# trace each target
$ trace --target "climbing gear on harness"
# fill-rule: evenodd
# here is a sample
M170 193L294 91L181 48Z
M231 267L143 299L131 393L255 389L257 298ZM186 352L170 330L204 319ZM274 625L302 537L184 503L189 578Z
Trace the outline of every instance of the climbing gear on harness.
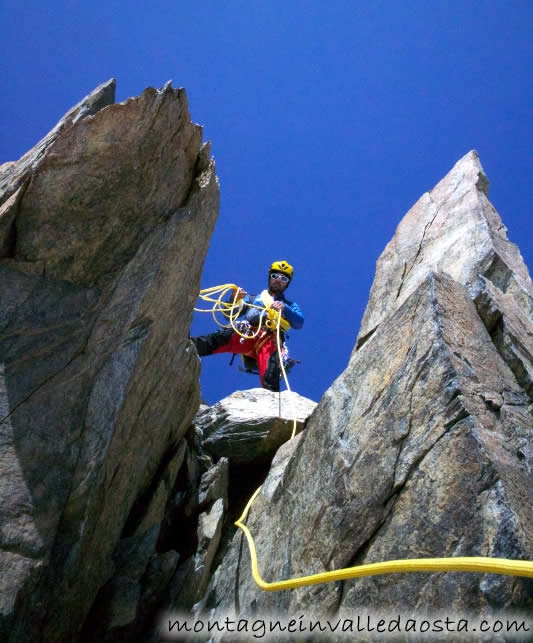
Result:
M249 322L245 320L239 320L235 322L235 326L240 332L242 336L247 338L253 336L253 328Z
M443 572L447 571L489 573L533 578L533 561L513 560L498 558L476 557L460 557L395 560L361 565L275 582L264 581L259 573L256 549L252 534L244 523L255 499L261 490L261 485L253 494L240 517L234 524L245 533L249 548L253 578L257 585L265 591L277 591L359 577L391 573L410 572ZM286 387L290 391L287 373L281 357L280 364ZM275 329L279 354L281 350L280 322ZM218 300L207 299L217 304L227 290L238 287L231 285L227 285L218 288L225 289ZM233 304L227 304L230 308L229 318L233 328L233 320L235 299ZM200 296L205 299L204 293L217 292L217 288L201 291ZM297 424L294 418L291 439L295 437ZM261 325L257 332L261 332Z
M284 273L291 279L293 278L294 270L293 266L292 266L286 261L282 260L273 262L269 269L269 273L276 272L280 272Z

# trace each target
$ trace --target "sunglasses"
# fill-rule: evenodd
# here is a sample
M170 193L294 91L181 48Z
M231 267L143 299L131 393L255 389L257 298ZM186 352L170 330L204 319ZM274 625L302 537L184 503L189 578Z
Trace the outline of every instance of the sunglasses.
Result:
M274 272L270 274L270 278L281 281L282 283L286 283L289 281L289 277L283 274Z

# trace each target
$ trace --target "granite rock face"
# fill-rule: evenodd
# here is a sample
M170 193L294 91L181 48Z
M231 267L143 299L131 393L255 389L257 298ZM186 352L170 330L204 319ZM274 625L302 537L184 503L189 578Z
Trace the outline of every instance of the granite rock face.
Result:
M98 594L87 620L80 640L86 643L157 640L157 614L169 604L175 609L189 609L203 594L209 580L213 561L221 540L222 531L228 510L228 460L222 457L216 463L203 451L198 430L191 426L175 456L171 458L157 490L150 498L140 498L132 513L143 514L142 522L131 536L121 539L113 555L114 574ZM173 486L166 492L166 480L173 480Z
M405 558L478 556L533 560L533 419L532 390L533 286L517 247L508 241L501 220L487 198L487 181L475 152L468 153L429 195L425 195L407 214L378 262L376 276L356 347L346 368L323 397L298 440L283 445L246 522L255 539L261 576L268 582L371 562ZM264 613L332 615L366 609L388 612L437 609L471 611L480 614L507 609L531 614L533 596L530 580L510 576L455 573L396 574L349 580L274 593L259 591L252 579L249 556L240 531L230 544L197 610L218 617L230 613L250 616Z
M266 472L270 468L270 479L275 479L273 472L280 469L279 461L284 462L283 455L287 447L291 453L301 434L290 440L293 427L293 418L297 419L297 431L302 431L316 406L313 402L293 392L274 393L263 389L250 389L234 393L213 406L201 405L188 434L188 440L192 447L188 467L192 474L183 489L167 507L165 532L190 531L187 539L193 546L179 563L168 585L166 594L159 607L161 613L186 612L192 609L203 597L220 553L236 531L233 523L242 511L250 495L262 481ZM155 643L163 639L155 621L148 640ZM197 525L195 533L191 533L192 525Z
M218 211L218 184L208 145L202 145L201 127L191 123L184 90L167 85L160 90L148 89L138 97L114 105L114 80L98 88L65 116L51 132L21 159L0 168L0 639L14 641L76 641L99 591L106 585L115 599L110 620L116 625L128 622L136 608L141 576L163 585L176 568L176 553L161 555L155 550L167 500L177 481L183 438L199 405L199 361L188 339L192 308L198 292L202 266Z

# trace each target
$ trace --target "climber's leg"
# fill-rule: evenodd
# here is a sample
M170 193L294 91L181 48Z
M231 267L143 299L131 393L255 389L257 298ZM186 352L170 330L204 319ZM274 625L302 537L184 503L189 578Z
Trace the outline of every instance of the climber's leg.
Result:
M275 392L280 391L280 381L281 371L277 346L274 340L271 337L260 349L257 354L257 360L261 383L262 387Z
M192 341L195 345L199 356L204 356L212 354L215 352L222 352L218 350L229 343L233 334L234 334L232 329L223 329L210 334L191 338Z

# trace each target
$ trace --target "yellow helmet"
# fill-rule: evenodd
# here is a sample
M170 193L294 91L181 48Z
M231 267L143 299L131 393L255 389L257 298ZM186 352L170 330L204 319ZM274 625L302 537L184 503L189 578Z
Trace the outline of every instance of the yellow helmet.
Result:
M269 273L278 271L283 273L287 275L291 279L293 278L294 268L286 261L282 260L273 262L269 269Z

